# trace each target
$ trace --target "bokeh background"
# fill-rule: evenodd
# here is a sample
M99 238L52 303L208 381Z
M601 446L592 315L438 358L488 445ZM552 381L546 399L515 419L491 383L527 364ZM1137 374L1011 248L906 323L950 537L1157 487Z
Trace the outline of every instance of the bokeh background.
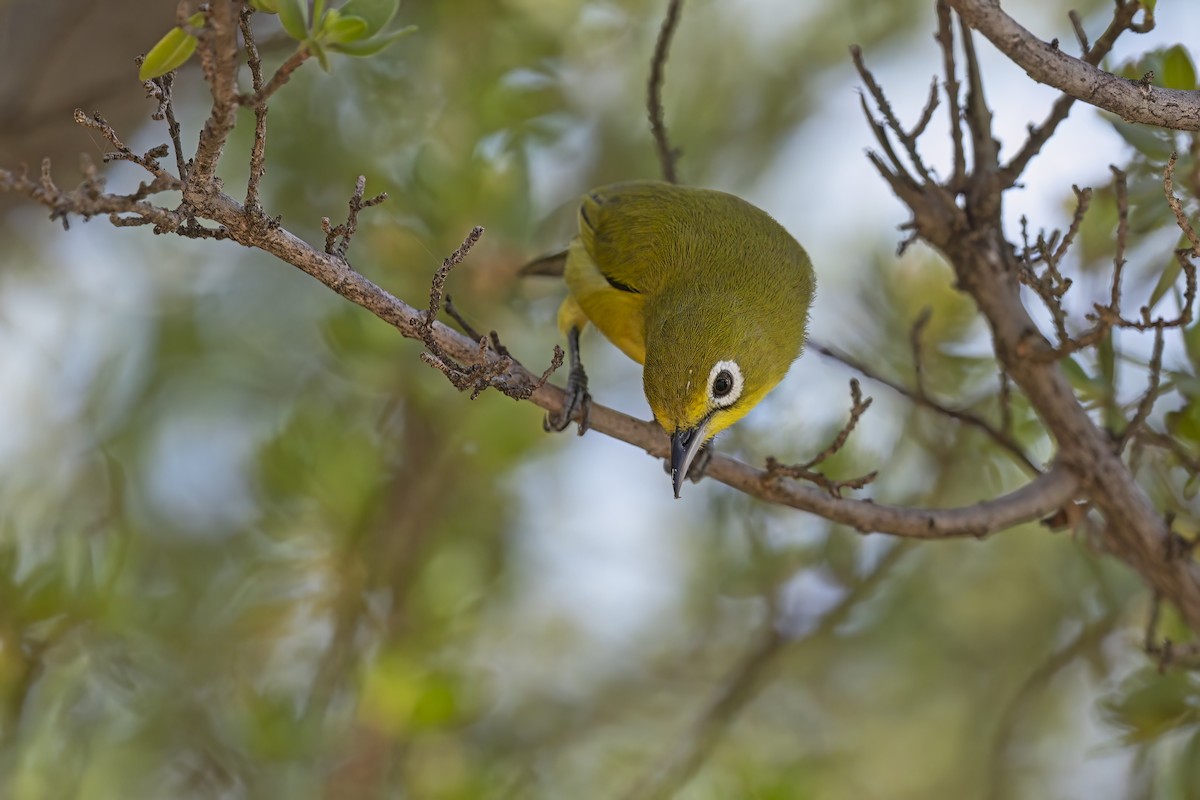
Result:
M472 402L419 360L419 346L295 270L256 252L74 220L67 232L20 198L0 195L0 797L51 798L706 798L1190 798L1200 796L1200 742L1190 675L1159 675L1139 649L1150 597L1133 575L1079 538L1031 524L986 540L905 545L754 501L707 480L674 499L661 464L605 436L545 435L539 409L489 392ZM318 243L321 217L341 218L357 174L391 199L364 214L349 257L357 269L418 306L434 270L474 224L488 232L449 282L457 307L535 370L549 363L560 285L516 276L520 265L568 240L576 195L596 184L659 174L643 108L648 62L665 4L640 0L406 0L397 21L420 30L369 61L335 57L331 74L308 63L271 105L264 203L293 232ZM896 257L905 212L862 155L870 144L847 47L858 42L903 120L915 121L940 62L929 1L687 0L668 64L664 106L684 181L739 193L772 213L810 250L820 281L811 334L902 383L914 380L908 330L925 308L925 385L942 401L998 420L996 372L984 327L938 257L919 245ZM98 160L106 145L70 121L73 107L102 111L138 149L165 141L131 64L173 23L173 4L0 1L0 168L52 157L60 184L75 182L79 152ZM1022 472L985 438L864 379L874 403L831 473L881 472L863 497L933 507L969 503L1018 486ZM1070 218L1073 186L1107 186L1110 162L1146 176L1128 297L1151 293L1177 235L1153 189L1152 135L1120 130L1095 109L1078 106L1006 202L1011 230L1063 227ZM748 460L806 461L846 420L851 370L809 351L775 393L718 445ZM1054 99L981 41L980 50L1001 144L1010 154ZM648 418L638 368L596 335L583 345L597 400ZM1074 263L1078 309L1106 296L1113 216L1102 195ZM1073 42L1066 10L1078 8L1093 39L1105 25L1111 2L1010 1L1004 7L1038 34ZM1081 356L1079 389L1137 397L1150 343L1122 334L1119 379ZM1114 65L1200 29L1200 10L1184 0L1162 0L1155 33L1121 41ZM187 144L205 117L204 88L194 68L177 80ZM243 115L223 168L231 192L244 183L250 119ZM1017 396L1016 433L1039 462L1052 456L1051 444ZM932 162L946 165L948 123L939 114L925 138ZM1186 520L1195 488L1155 497ZM137 172L118 165L109 172L113 189L136 186ZM1189 354L1170 346L1167 364L1184 372ZM287 56L282 45L266 47L271 65Z

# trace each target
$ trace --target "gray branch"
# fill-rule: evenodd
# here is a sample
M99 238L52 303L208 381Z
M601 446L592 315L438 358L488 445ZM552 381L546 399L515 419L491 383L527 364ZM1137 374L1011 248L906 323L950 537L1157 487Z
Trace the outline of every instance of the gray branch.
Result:
M1068 54L1053 44L1040 39L1003 11L995 0L946 0L968 26L978 31L1037 82L1051 86L1074 98L1117 115L1128 121L1187 131L1200 130L1200 91L1186 91L1156 87L1116 76Z

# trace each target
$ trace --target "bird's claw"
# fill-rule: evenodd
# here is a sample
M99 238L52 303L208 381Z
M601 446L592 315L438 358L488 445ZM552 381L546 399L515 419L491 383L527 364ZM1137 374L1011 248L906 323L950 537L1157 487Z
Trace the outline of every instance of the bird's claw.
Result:
M587 390L587 378L581 367L577 370L573 369L568 380L566 401L561 411L557 413L547 413L542 425L547 432L561 432L569 426L573 418L578 412L578 435L582 436L588 430L591 401L591 397Z

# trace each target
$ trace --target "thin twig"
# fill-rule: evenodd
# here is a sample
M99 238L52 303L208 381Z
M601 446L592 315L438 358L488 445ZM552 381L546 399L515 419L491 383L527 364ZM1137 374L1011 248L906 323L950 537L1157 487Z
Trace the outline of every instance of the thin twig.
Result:
M459 247L445 259L431 281L429 306L418 329L427 349L421 356L422 360L440 371L461 391L472 389L473 400L513 365L512 359L503 357L493 360L487 357L489 342L485 336L476 339L478 351L471 363L463 364L444 351L433 336L433 324L441 309L445 285L450 272L462 261L484 232L482 226L476 226L470 232ZM360 193L366 179L360 177L357 189ZM547 371L543 380L549 376L552 369Z
M1088 37L1082 23L1082 19L1076 10L1073 9L1068 11L1068 16L1072 24L1078 42L1080 46L1082 56L1086 58L1090 51Z
M1063 276L1059 266L1077 235L1091 201L1092 192L1090 188L1081 189L1077 186L1071 186L1076 198L1076 208L1066 233L1061 235L1056 229L1048 238L1044 232L1039 234L1033 246L1029 243L1025 217L1022 217L1022 233L1024 244L1021 255L1022 268L1018 273L1018 279L1037 293L1050 313L1056 329L1059 352L1072 351L1082 346L1077 342L1073 342L1067 328L1067 315L1062 299L1072 285L1072 280ZM1039 264L1044 266L1044 272L1039 276L1035 267Z
M936 76L931 81L929 96L921 115L911 131L905 134L905 138L914 142L923 134L932 118L935 111L939 104L938 97L938 84Z
M992 188L990 178L998 169L998 143L992 131L992 113L986 101L982 80L982 72L978 60L971 31L959 16L963 52L966 64L966 79L967 91L964 118L971 134L973 163L976 181L974 196L976 202L986 199L990 210L991 206L999 203L999 195Z
M949 407L926 395L922 395L907 386L879 375L863 363L846 354L817 342L810 341L808 348L840 362L870 379L887 386L907 398L915 404L951 418L981 431L1010 455L1031 475L1039 474L1041 470L1031 461L1017 441L1009 434L998 429L982 418L970 412Z
M265 170L264 163L268 107L265 96L254 104L255 126L250 161L245 204L246 214L257 215L262 213L259 195L259 185ZM255 99L260 96L263 86L262 66L252 29L251 20L254 10L253 6L248 6L243 9L240 19L240 26L248 64L251 74Z
M921 157L916 144L916 136L924 129L926 122L918 121L913 134L906 133L885 95L871 72L866 68L861 49L856 46L851 48L852 59L869 92L886 123L887 129L893 131L904 147L910 162L924 182L929 186L936 183ZM932 109L927 102L926 111L932 115ZM898 165L900 161L891 154L894 163ZM924 110L921 119L925 118Z
M311 55L307 47L300 47L278 68L266 85L252 93L238 95L238 102L244 106L256 107L270 99L279 89L289 81L292 75Z
M435 274L431 284L428 309L424 316L425 334L429 331L440 310L446 281L451 271L462 262L484 233L484 228L476 225L467 235L460 246L449 256L444 261ZM365 183L365 178L360 176L360 182Z
M1164 341L1164 330L1161 326L1155 329L1155 339L1153 352L1148 367L1148 385L1139 403L1133 418L1126 427L1122 434L1118 447L1123 450L1144 424L1148 418L1158 397L1161 378Z
M862 489L877 477L877 470L853 479L839 480L831 479L822 473L814 471L814 467L830 458L841 450L863 415L873 402L872 398L863 399L859 382L851 378L850 387L852 403L849 419L829 445L804 464L792 465L783 464L773 457L767 457L766 466L768 475L804 480L814 483L827 491L834 497L840 498L843 489Z
M683 0L668 0L667 11L660 29L652 57L650 74L648 82L647 105L651 129L655 142L664 180L670 183L678 183L676 164L680 153L677 149L672 148L664 121L664 113L661 96L662 87L665 80L665 67L672 37L679 20Z
M164 176L164 171L157 160L169 154L166 145L159 146L142 155L134 153L118 136L116 132L100 113L96 112L89 116L77 107L73 115L74 121L81 126L98 132L116 148L116 152L104 153L103 162L118 160L128 161L137 164L157 178Z
M953 150L953 174L947 182L948 188L953 192L957 192L963 187L966 177L966 165L961 122L960 94L961 88L957 76L957 69L953 46L953 29L950 8L943 0L939 0L937 7L938 31L935 37L942 51L944 75L944 88L949 106L949 118Z
M352 238L357 230L358 216L362 209L376 206L388 199L388 192L382 192L371 198L364 199L366 177L360 174L356 181L355 189L348 203L349 209L346 222L334 226L328 217L322 217L321 222L322 230L326 233L325 252L344 260ZM482 235L482 229L478 230Z
M1182 207L1182 203L1174 191L1173 179L1174 171L1177 161L1177 153L1172 152L1164 171L1163 185L1168 204L1175 217L1178 226L1192 246L1192 256L1200 256L1200 239Z
M1119 307L1121 270L1124 265L1125 241L1128 232L1127 215L1127 202L1124 198L1124 174L1115 169L1119 218L1117 249L1111 298L1108 307L1096 304L1089 318L1097 321L1097 327L1106 326L1144 331L1151 329L1183 328L1191 324L1198 289L1196 265L1191 260L1200 254L1200 240L1182 208L1182 203L1174 191L1173 179L1176 157L1173 153L1164 170L1163 185L1167 202L1175 216L1178 226L1192 247L1177 249L1174 254L1186 281L1178 315L1172 318L1154 317L1148 304L1140 308L1140 321L1123 316Z

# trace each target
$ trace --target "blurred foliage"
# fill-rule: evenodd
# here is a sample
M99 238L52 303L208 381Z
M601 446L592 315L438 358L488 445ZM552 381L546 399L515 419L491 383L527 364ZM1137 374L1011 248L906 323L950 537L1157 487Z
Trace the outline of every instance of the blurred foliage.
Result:
M701 756L680 798L1196 797L1200 792L1196 679L1185 672L1158 673L1139 650L1149 597L1134 577L1080 536L1030 526L986 540L910 546L830 631L818 623L895 545L702 483L673 504L666 479L643 455L595 437L545 437L535 408L488 393L473 403L418 360L416 345L293 270L219 243L178 242L90 225L69 235L10 217L0 251L0 381L9 388L0 404L0 797L564 798L618 796L692 745L711 700L767 625L784 635L758 695ZM320 216L339 217L358 173L390 201L365 213L350 253L354 265L401 297L420 303L434 268L476 223L489 232L450 281L457 306L532 366L549 361L557 287L514 280L523 261L565 241L572 198L587 186L658 173L643 111L644 79L662 5L630 0L428 0L403 4L393 25L419 29L374 59L331 58L332 74L301 69L272 104L264 203L291 231L320 242ZM667 72L666 114L686 181L746 192L777 175L781 158L830 95L852 102L846 44L883 54L927 45L933 14L925 1L755 4L688 0ZM818 300L852 322L837 344L881 374L912 386L911 326L925 311L921 377L930 395L994 421L1003 413L985 327L937 257L919 246L894 259L895 232L870 230L840 264L817 265L825 288L851 268L857 278ZM848 448L824 466L835 476L882 470L872 495L885 502L937 506L969 503L1017 486L1022 469L985 437L863 381L877 402ZM1127 142L1131 225L1140 242L1127 270L1128 307L1177 304L1177 230L1162 200L1161 167L1174 149L1191 211L1200 185L1192 139L1113 122ZM781 446L812 453L837 432L846 411L845 370L806 356L785 388L720 444L758 462ZM1129 412L1144 385L1148 348L1123 332L1111 348L1067 362L1076 390L1102 415ZM1200 454L1199 322L1170 353L1157 423L1189 454ZM1104 299L1117 214L1115 189L1098 185L1070 267ZM1172 455L1146 449L1138 468L1149 493L1185 535L1197 534L1196 488ZM1187 51L1169 47L1124 68L1182 87L1196 80ZM638 403L637 373L589 342L595 384ZM1019 393L1010 405L1013 434L1039 462L1053 447ZM223 165L227 187L243 182L250 127L244 115ZM805 185L790 201L807 208L844 187ZM204 119L200 89L184 128ZM1167 611L1162 634L1186 638ZM1102 19L1106 2L1075 4Z

